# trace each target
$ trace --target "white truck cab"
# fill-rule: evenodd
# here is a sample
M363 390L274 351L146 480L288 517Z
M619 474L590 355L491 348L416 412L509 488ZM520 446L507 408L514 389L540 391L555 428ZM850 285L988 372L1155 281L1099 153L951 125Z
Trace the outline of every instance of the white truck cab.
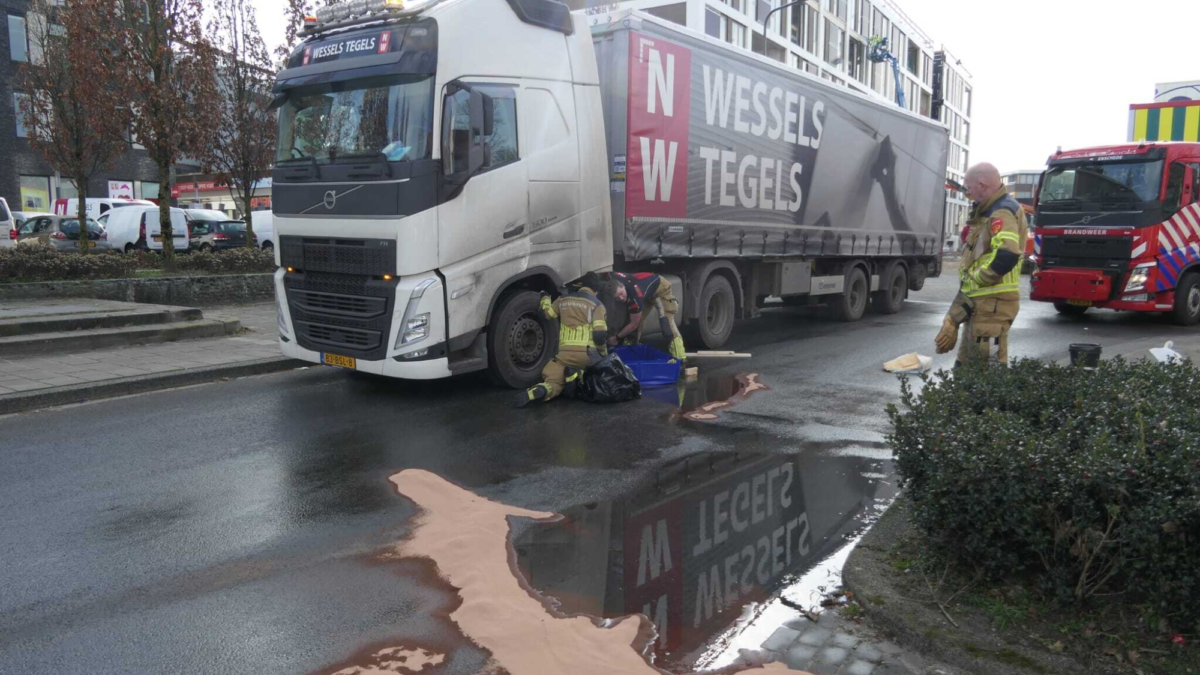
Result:
M597 71L586 26L557 2L531 0L518 5L499 0L445 0L411 4L396 13L375 1L378 20L346 16L345 4L323 9L322 27L293 53L274 90L280 110L280 143L273 192L281 346L287 356L396 377L427 380L487 368L503 383L522 387L536 381L557 340L557 328L536 312L540 292L553 293L585 272L611 269L613 249ZM529 5L536 16L519 16L513 7Z

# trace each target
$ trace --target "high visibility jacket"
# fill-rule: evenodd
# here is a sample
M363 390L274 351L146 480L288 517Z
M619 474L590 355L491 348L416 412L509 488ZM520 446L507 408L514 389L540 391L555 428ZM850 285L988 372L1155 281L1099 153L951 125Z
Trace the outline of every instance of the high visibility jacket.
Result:
M1024 250L1028 236L1028 225L1020 203L1003 188L984 203L976 206L968 223L969 229L966 248L960 267L961 290L968 298L998 296L1002 299L1020 299L1021 254Z
M597 298L594 291L582 286L578 291L565 295L547 307L543 306L545 315L551 319L558 319L560 324L559 349L571 351L585 351L590 347L603 351L607 334L606 311L604 306Z

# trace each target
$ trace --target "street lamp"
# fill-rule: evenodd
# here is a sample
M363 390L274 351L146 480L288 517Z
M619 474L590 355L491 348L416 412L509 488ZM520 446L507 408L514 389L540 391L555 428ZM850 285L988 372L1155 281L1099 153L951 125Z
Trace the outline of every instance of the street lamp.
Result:
M762 55L767 57L767 45L768 41L767 34L770 19L775 13L792 6L805 4L806 0L792 0L792 1L775 8L768 12L763 23L763 48Z

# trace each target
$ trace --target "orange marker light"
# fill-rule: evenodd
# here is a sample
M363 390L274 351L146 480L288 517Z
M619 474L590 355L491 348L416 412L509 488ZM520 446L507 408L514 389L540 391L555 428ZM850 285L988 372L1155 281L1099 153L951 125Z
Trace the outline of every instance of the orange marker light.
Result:
M295 272L295 269L292 267L287 267L286 269L287 273L291 273Z
M384 274L382 278L385 281L391 281L393 278L393 276L389 274Z

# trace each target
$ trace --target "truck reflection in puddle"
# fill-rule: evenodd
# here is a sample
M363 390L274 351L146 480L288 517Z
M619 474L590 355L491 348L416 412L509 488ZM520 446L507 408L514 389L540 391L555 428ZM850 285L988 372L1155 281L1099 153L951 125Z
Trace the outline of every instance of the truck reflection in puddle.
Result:
M874 503L894 497L895 487L872 476L892 473L891 461L858 456L811 453L792 455L754 455L719 453L692 457L661 469L652 482L626 498L567 509L559 522L541 524L525 532L515 543L519 569L533 587L558 601L560 611L612 617L640 613L650 617L657 630L657 665L681 672L693 665L710 641L738 619L747 604L767 600L789 581L838 549L872 512Z

